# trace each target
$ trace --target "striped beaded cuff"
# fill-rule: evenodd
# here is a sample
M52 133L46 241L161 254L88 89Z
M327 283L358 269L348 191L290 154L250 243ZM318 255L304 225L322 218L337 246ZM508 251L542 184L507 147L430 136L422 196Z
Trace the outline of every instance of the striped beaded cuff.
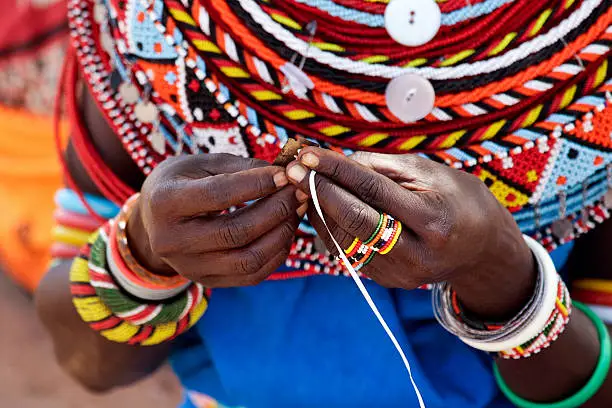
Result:
M573 282L571 292L574 299L583 303L587 306L606 324L612 324L612 280L598 279L581 279Z
M450 285L444 282L436 285L432 292L435 316L441 325L471 347L490 353L496 353L499 357L507 359L517 359L531 356L550 346L564 330L569 321L572 308L570 295L563 281L557 272L551 258L545 249L530 237L524 236L525 242L530 248L537 262L538 272L535 289L531 298L518 314L506 322L482 322L465 312Z
M157 301L149 301L138 298L123 289L110 271L109 262L108 239L113 219L90 237L87 244L82 247L80 255L73 261L70 273L70 280L73 303L80 316L93 329L111 341L135 345L155 345L172 339L189 329L201 318L207 308L210 292L197 283L190 283L186 288L176 292L172 297ZM111 251L110 256L115 257Z
M569 318L572 306L569 292L562 280L559 280L557 291L557 297L555 301L555 307L544 328L540 333L522 345L506 350L500 351L499 356L505 359L518 359L531 356L549 347L558 337L562 333L569 322Z

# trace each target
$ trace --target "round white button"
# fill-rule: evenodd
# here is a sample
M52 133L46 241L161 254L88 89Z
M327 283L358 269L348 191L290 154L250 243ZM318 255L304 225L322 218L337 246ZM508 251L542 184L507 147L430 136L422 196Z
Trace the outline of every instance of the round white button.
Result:
M385 27L388 33L394 40L403 45L415 47L425 44L434 38L438 31L441 25L441 12L439 7L434 0L391 0L385 10Z
M431 83L426 79L418 75L412 74L405 74L391 80L387 86L385 93L385 97L387 106L392 113L403 122L408 123L415 122L425 117L433 110L435 102L435 91Z

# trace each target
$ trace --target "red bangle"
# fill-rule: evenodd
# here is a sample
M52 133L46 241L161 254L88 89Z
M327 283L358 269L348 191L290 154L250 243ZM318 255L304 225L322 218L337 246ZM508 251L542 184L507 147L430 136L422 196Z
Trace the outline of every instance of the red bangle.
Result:
M612 306L612 294L590 290L586 289L574 288L572 290L572 297L573 299L584 303L605 306Z
M80 251L79 247L68 244L56 242L51 245L50 250L51 257L55 259L72 259L79 255Z
M88 232L93 232L99 228L103 223L89 215L85 215L76 213L60 208L59 208L54 211L53 217L55 221L60 225L68 227L82 230Z

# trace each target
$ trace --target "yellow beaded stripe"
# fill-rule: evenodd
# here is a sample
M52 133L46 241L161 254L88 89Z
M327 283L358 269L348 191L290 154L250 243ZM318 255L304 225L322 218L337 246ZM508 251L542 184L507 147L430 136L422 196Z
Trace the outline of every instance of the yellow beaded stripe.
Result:
M79 315L83 320L91 325L94 323L98 323L110 318L116 318L121 320L120 324L114 327L98 331L102 336L112 341L120 343L129 343L141 330L141 326L134 325L116 317L97 295L93 294L85 297L73 297L72 301ZM146 346L159 344L176 336L179 326L177 322L171 322L153 326L154 329L149 337L140 342L140 344ZM73 262L70 271L70 282L74 284L89 284L90 280L88 260L78 256ZM206 297L202 295L201 299L189 314L187 327L190 328L200 319L206 310L208 305ZM88 245L92 245L98 237L99 231L91 235L87 241ZM196 298L191 301L197 301Z
M397 226L397 230L395 234L392 239L391 243L384 250L379 252L381 255L385 255L389 253L394 247L397 243L401 234L402 230L402 223L398 220L396 220Z

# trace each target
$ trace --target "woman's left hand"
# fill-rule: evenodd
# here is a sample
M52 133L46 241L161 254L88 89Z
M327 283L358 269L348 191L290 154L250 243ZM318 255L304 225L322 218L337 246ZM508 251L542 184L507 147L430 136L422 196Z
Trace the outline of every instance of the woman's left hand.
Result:
M376 254L371 263L362 270L382 286L408 289L413 289L424 284L445 281L451 283L465 307L483 316L500 318L509 316L518 311L531 295L536 280L533 257L511 215L496 199L479 179L471 175L411 154L401 155L387 155L371 153L357 153L348 158L332 151L307 146L299 153L298 160L287 166L287 174L303 193L309 194L308 175L309 168L317 171L316 186L320 204L333 235L343 248L347 248L357 236L364 242L376 229L380 212L385 212L403 223L403 230L395 247L386 255ZM309 209L309 219L332 253L336 252L328 233L311 205Z

